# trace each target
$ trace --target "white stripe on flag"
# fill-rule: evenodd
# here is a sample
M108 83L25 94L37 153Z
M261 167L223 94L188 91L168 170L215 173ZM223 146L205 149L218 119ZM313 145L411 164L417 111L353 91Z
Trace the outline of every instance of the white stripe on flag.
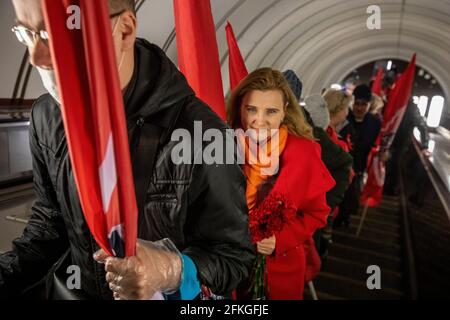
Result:
M115 187L117 183L117 177L115 161L114 152L112 132L109 137L108 142L106 153L103 161L99 169L99 174L102 197L103 209L105 214L107 213L111 199L111 196Z

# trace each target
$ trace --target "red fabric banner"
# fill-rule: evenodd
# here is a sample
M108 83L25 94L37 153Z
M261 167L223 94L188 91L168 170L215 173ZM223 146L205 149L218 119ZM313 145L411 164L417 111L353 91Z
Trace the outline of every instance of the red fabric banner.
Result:
M84 215L91 232L99 245L109 254L120 257L134 255L137 235L137 209L125 117L123 99L120 87L112 38L112 28L106 1L78 0L43 0L43 8L47 29L50 35L50 47L62 102L62 114L72 167ZM77 5L81 10L81 29L69 29L66 25L69 16L66 12L70 5Z
M382 82L384 74L384 70L381 68L379 68L377 72L376 77L372 85L372 90L371 88L372 93L382 97Z
M239 83L243 79L248 75L247 69L236 39L231 25L228 21L226 28L226 32L227 40L229 51L229 68L230 86L230 90L233 90Z
M391 94L385 110L380 134L377 140L376 147L372 149L368 162L368 179L362 192L360 200L361 204L371 207L377 206L381 201L382 197L382 193L385 177L385 167L384 162L380 161L379 156L379 151L383 152L389 149L394 139L398 128L402 120L408 104L411 94L415 75L416 55L415 53L405 71L398 80Z
M175 24L176 28L178 56L178 62L180 70L186 77L188 82L195 92L197 96L207 104L224 120L226 119L225 107L225 103L219 58L214 21L212 16L210 0L174 0Z

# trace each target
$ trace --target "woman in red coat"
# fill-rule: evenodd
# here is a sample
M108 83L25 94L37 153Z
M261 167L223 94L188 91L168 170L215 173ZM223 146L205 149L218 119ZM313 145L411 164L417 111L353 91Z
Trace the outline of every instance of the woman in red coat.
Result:
M245 133L238 136L241 150L245 152L245 162L243 169L247 179L246 197L249 209L250 228L258 253L265 256L265 296L269 299L302 299L303 295L306 264L305 257L305 243L309 241L316 230L326 225L326 219L330 209L326 203L326 192L334 186L334 181L321 160L321 152L319 144L314 141L312 130L306 122L298 107L298 103L283 75L278 71L266 67L255 71L246 77L233 92L228 103L228 122L233 128ZM262 223L269 214L278 217L275 223Z

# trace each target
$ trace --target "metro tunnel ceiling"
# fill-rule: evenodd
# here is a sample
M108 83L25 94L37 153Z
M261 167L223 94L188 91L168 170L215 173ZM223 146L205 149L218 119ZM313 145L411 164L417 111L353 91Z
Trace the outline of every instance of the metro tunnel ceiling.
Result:
M320 92L322 88L336 82L340 82L351 71L371 61L388 58L408 61L413 53L417 52L417 65L427 69L443 88L447 101L450 95L450 0L386 0L382 1L346 0L211 0L216 27L225 93L229 91L228 76L228 56L225 32L225 27L227 20L232 24L247 66L249 70L264 66L270 66L283 70L289 68L297 72L304 83L304 95ZM176 62L176 44L172 8L172 1L162 0L140 1L140 14L141 34L163 47L171 58ZM370 15L367 11L368 5L378 5L381 10L381 30L368 30L366 23ZM154 20L146 17L153 17L159 12L162 16Z
M450 98L450 0L284 0L211 0L223 77L224 93L229 93L228 67L228 54L225 31L226 22L230 20L249 71L264 66L272 67L283 70L290 68L297 72L304 84L303 96L321 92L322 88L341 81L354 70L368 63L381 59L396 59L408 61L413 53L417 52L417 66L427 70L443 90L447 102L446 113L450 118L450 108L448 102ZM174 27L173 0L137 0L138 12L139 35L160 46L176 64L177 61L176 37ZM14 38L10 31L11 26L14 22L14 13L10 1L0 1L0 22L2 39L5 39L0 66L8 77L2 77L1 98L8 98L13 91L14 81L9 81L16 78L25 50ZM381 30L369 30L366 23L371 14L366 11L370 5L378 5L381 11ZM33 70L26 93L26 99L36 98L44 91L35 70Z

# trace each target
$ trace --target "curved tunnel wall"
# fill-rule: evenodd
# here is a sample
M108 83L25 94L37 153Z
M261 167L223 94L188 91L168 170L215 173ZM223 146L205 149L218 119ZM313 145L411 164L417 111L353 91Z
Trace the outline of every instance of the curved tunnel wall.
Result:
M294 69L301 77L304 84L304 95L320 92L323 87L339 81L352 70L373 60L387 58L409 60L413 52L417 52L417 64L430 72L442 87L448 101L450 97L450 1L438 0L425 1L413 0L386 0L377 2L361 0L311 0L307 1L289 0L212 0L213 13L216 23L217 37L224 81L224 92L228 93L228 57L225 33L225 24L228 19L232 24L242 52L249 70L264 66L271 66L283 70L289 68ZM380 5L382 30L370 30L365 26L369 15L366 11L368 6L375 4ZM171 16L167 24L172 25L164 42L169 56L176 61L176 43L173 30L173 18ZM140 15L145 16L151 7L160 7L161 1L148 1L142 6ZM171 14L172 4L166 4L166 12Z
M409 60L413 52L417 52L417 64L430 72L444 90L448 106L450 97L450 0L380 0L376 1L360 0L211 0L216 29L222 70L225 95L229 91L228 68L228 55L225 32L226 20L231 21L249 71L262 66L270 66L283 70L291 67L299 74L304 84L304 95L320 92L323 87L339 81L352 70L371 61L384 58ZM164 48L170 58L176 63L177 57L172 0L139 0L140 9L138 14L139 28L138 34ZM5 42L2 51L1 69L6 71L7 76L1 76L0 98L10 97L12 93L11 79L15 79L24 50L17 42L9 30L14 21L13 9L10 1L1 1L1 35ZM381 30L367 30L366 21L369 16L366 11L368 6L374 4L379 5L381 9ZM39 78L33 72L26 98L36 98L43 90Z

